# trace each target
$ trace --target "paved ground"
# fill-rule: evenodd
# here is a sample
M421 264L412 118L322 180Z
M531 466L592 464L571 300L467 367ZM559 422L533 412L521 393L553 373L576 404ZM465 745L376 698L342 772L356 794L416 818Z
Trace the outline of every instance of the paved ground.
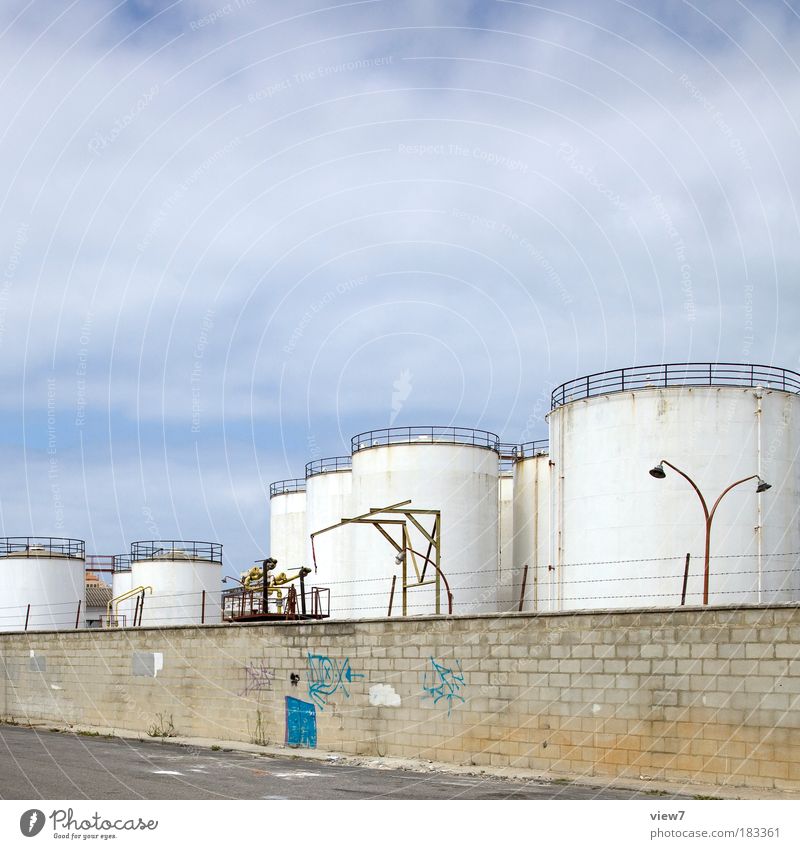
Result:
M266 757L251 753L188 747L154 741L127 740L89 736L22 727L0 726L0 799L24 799L260 799L619 799L652 798L641 792L594 788L575 784L506 780L494 777L481 777L348 766L306 759Z

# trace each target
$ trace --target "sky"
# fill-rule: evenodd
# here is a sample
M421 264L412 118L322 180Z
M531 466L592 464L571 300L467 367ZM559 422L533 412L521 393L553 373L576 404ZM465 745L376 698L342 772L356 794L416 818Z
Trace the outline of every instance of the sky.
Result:
M223 542L229 574L268 554L269 482L302 476L307 460L347 453L354 433L387 426L452 425L488 429L510 443L546 437L551 390L563 381L606 369L665 362L752 362L799 369L799 237L800 5L792 2L615 2L363 0L345 3L191 0L182 2L5 0L0 7L0 353L1 534L85 538L88 553L122 553L141 538Z

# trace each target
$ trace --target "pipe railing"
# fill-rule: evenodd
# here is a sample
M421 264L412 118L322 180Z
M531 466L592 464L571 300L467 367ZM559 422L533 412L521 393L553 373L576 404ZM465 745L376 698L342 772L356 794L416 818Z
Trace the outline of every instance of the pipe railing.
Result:
M309 478L313 476L329 472L348 471L352 469L352 458L349 454L345 456L341 456L324 458L312 461L306 464L305 469L305 477Z
M357 434L351 440L352 453L371 448L397 444L450 444L467 445L489 449L499 453L500 440L498 435L485 430L448 426L412 426L375 429Z
M672 387L696 387L717 386L763 388L796 393L800 393L800 374L791 370L767 365L724 363L669 363L653 365L637 366L600 372L573 379L557 387L551 394L551 410L570 402L604 394L644 389Z

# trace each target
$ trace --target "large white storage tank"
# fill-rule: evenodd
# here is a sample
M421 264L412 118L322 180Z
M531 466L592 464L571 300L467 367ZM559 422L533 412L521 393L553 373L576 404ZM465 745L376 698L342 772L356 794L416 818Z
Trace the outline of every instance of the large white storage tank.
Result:
M306 554L306 520L307 500L305 479L287 479L270 484L270 555L278 562L277 571L289 573L307 565Z
M71 629L83 627L85 602L85 545L84 540L44 537L0 537L0 585L2 589L2 601L0 607L0 631Z
M145 626L175 626L195 624L211 624L221 622L222 545L216 543L172 540L136 541L131 546L131 587L152 587L145 592L144 609L140 613L140 625Z
M513 502L514 479L512 470L503 468L502 462L498 482L499 510L498 539L499 547L497 585L497 602L499 611L514 611L513 592L514 575L513 562L514 527Z
M332 617L357 617L363 614L360 608L359 588L353 583L355 576L352 558L353 526L341 527L315 538L312 552L310 534L336 524L343 518L352 517L352 459L349 455L319 459L306 464L306 488L307 506L306 523L307 565L312 568L316 561L318 572L306 579L315 585L329 589L329 595L322 599L323 610L328 600Z
M700 500L688 481L666 465L664 480L647 474L661 459L679 468L695 482L710 509L718 496L734 482L757 474L773 487L760 494L754 479L734 487L721 501L712 522L709 604L790 602L800 598L794 552L800 551L800 462L800 374L773 367L703 363L637 367L581 377L554 390L549 421L553 471L551 557L555 568L552 591L562 608L680 605L686 552L692 553L686 604L703 603L705 520Z
M550 610L552 606L548 593L549 589L550 509L550 458L548 452L548 440L536 440L519 446L514 472L513 514L514 518L513 573L514 610L519 610L519 602L523 601L522 611Z
M453 613L462 614L495 612L497 608L499 462L497 434L471 428L426 426L380 429L359 434L352 439L353 469L353 513L360 514L374 508L409 500L411 508L441 510L441 566L454 597ZM402 565L396 563L395 552L375 528L364 526L358 535L354 557L356 578L370 595L371 601L364 615L386 615L391 577L397 574L397 591L399 595ZM408 589L408 615L434 613L434 587L419 587ZM422 555L427 554L424 539L414 528L408 527L413 546ZM447 597L442 586L441 611L447 613ZM400 599L395 595L393 615L401 613ZM411 564L407 563L408 575L416 577ZM423 525L430 531L432 523L423 521ZM429 568L426 579L434 576Z
M116 603L114 600L127 593L133 588L132 579L132 568L130 555L115 555L112 576L112 617L116 617L115 621L105 624L116 627L132 627L136 605L135 597Z

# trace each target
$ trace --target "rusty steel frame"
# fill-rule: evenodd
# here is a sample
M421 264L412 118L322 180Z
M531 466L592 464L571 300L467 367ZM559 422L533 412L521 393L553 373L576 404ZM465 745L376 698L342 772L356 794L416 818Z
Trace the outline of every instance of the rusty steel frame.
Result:
M435 614L441 614L441 591L443 583L447 594L448 614L453 615L453 596L446 577L441 568L441 510L408 507L413 502L409 499L383 507L372 507L367 512L348 518L314 532L310 536L315 572L317 568L314 540L317 536L350 524L371 524L390 544L401 558L402 570L401 599L403 616L408 616L408 590L416 587L433 585L435 589ZM409 523L415 527L428 543L427 551L424 555L411 547L408 530ZM401 527L401 542L397 542L385 526L396 526ZM433 526L429 532L416 516L433 516ZM417 580L410 582L408 572L409 554ZM425 577L428 566L432 566L435 571L435 579L426 581ZM395 584L394 579L390 595L389 610L391 615ZM416 557L424 559L421 572ZM383 518L386 514L404 518Z

